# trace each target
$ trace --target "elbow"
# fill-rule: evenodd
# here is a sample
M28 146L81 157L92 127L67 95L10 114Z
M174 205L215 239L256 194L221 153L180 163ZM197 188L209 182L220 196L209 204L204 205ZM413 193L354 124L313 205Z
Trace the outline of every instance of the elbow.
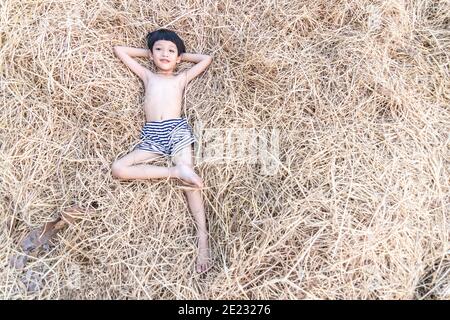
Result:
M113 46L113 52L117 54L120 50L121 47L119 46Z

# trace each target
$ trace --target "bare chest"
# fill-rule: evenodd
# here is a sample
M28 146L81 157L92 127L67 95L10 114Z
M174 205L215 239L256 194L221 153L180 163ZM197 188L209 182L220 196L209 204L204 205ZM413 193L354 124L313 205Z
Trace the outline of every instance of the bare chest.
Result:
M183 89L179 79L175 77L167 79L154 76L148 82L145 87L145 99L165 98L169 98L178 97L182 95Z

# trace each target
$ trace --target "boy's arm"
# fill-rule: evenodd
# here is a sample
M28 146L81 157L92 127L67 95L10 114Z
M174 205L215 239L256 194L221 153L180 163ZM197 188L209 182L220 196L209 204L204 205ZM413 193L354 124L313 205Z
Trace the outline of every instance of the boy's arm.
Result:
M212 61L212 57L208 55L198 54L187 53L183 53L181 56L181 61L192 62L197 64L194 66L186 71L186 81L185 85L194 78L200 74L210 65Z
M134 59L131 57L148 57L149 49L144 49L128 47L118 46L114 46L114 52L119 59L126 65L145 83L147 80L147 75L149 71L148 69L144 67L140 64Z

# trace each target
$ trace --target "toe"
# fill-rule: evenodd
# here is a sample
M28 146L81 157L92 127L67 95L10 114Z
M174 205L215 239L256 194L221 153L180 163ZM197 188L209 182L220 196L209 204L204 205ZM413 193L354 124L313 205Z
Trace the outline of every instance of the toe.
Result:
M202 273L204 271L203 264L202 263L198 263L197 267L197 271L198 273Z

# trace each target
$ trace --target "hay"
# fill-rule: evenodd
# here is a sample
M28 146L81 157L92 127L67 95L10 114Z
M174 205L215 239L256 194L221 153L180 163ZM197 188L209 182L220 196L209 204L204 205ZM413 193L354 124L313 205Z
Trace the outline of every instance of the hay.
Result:
M450 201L449 174L450 85L449 68L449 1L344 1L340 0L240 2L166 1L4 1L1 10L0 50L2 110L0 114L0 217L3 222L1 242L0 294L4 299L61 298L86 299L110 298L177 299L253 298L258 299L449 299L449 205ZM195 274L195 226L184 197L174 181L118 181L111 176L110 167L113 160L127 153L136 141L144 119L142 107L143 86L135 75L113 55L113 45L144 47L145 33L161 26L176 30L186 42L188 52L211 54L215 59L207 71L188 85L185 113L191 124L202 123L205 132L209 129L276 129L279 133L278 172L262 174L262 164L249 161L199 161L196 168L207 186L204 196L215 266L205 277ZM9 266L9 259L20 252L19 242L28 231L56 218L56 214L75 203L84 206L95 201L100 205L93 215L58 233L55 247L43 256L29 257L27 266L21 272ZM152 69L149 60L139 59L141 63Z

